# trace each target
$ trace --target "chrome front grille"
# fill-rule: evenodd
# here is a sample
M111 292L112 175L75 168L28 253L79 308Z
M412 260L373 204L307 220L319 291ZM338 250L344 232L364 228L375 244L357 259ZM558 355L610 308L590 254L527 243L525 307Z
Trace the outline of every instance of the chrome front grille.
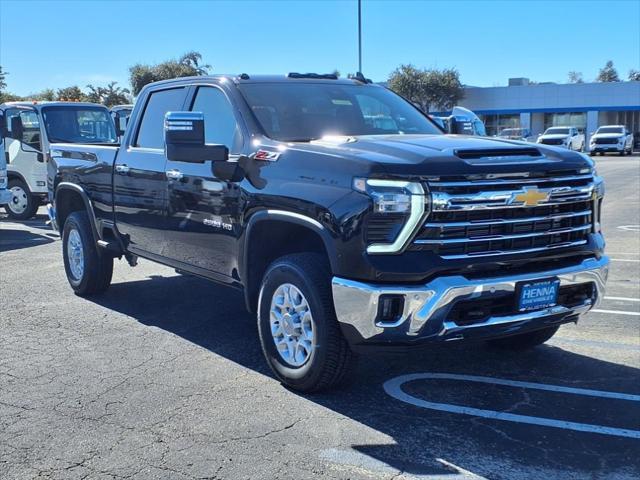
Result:
M564 175L536 178L514 178L463 180L439 179L427 182L431 198L431 210L425 223L415 236L409 249L430 251L448 259L501 255L533 252L581 245L587 243L587 237L593 228L593 213L594 183L592 175Z

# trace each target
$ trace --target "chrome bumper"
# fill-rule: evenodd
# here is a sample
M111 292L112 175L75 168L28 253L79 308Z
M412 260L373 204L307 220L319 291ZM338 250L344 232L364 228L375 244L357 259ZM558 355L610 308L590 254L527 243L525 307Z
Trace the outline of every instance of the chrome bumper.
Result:
M586 259L578 265L559 269L518 275L480 279L468 279L463 276L440 277L424 285L412 286L377 285L335 277L331 281L336 314L345 335L351 344L364 343L414 343L418 340L423 341L459 340L469 338L489 338L542 327L550 323L561 323L575 319L576 315L584 313L598 304L603 296L609 265L608 257ZM460 326L446 317L457 300L490 299L491 295L515 293L517 283L558 276L561 286L588 283L594 283L594 297L577 306L567 307L561 305L537 311L516 313L511 315L491 317L481 322ZM376 322L379 297L386 294L402 295L404 299L404 308L398 320L392 323Z

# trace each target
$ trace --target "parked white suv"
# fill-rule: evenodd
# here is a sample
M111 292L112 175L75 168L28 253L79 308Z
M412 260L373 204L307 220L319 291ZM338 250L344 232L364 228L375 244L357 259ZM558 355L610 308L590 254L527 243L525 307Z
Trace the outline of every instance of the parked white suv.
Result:
M634 137L632 133L623 125L600 126L590 140L590 153L593 154L601 153L603 156L605 152L618 152L620 155L631 154L633 149Z
M582 151L585 145L585 139L584 134L580 133L577 127L572 127L553 127L549 128L541 135L537 138L537 143L562 147L572 150L578 151Z
M48 198L47 179L47 163L51 143L107 144L118 144L113 121L107 108L98 104L73 102L10 102L0 105L0 114L5 116L3 142L6 155L8 186L12 193L12 198L4 208L12 219L25 220L34 216L40 206L46 203Z
M12 200L13 196L11 192L8 188L8 180L6 164L6 158L4 149L4 145L2 141L0 141L0 206L7 205Z

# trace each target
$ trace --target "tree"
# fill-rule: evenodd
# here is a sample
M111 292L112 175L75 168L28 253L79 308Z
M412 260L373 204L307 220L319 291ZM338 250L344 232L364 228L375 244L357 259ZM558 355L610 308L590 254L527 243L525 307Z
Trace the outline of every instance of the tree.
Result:
M584 83L583 78L583 74L580 72L574 71L570 71L568 74L568 82L571 83Z
M427 109L427 96L425 86L424 71L417 68L410 64L400 65L400 66L393 71L388 80L388 87L395 92L404 97L411 102L419 104L423 109Z
M633 69L629 71L628 78L629 81L640 81L640 70L635 70Z
M4 72L1 65L0 66L0 92L1 92L5 89L7 85L6 82L6 78L7 72Z
M173 59L154 65L137 64L129 68L131 86L134 95L138 95L144 86L150 83L162 80L181 77L207 75L211 66L207 64L201 64L202 57L199 52L192 51L184 54L177 60Z
M62 89L58 89L56 94L57 100L62 101L71 101L78 102L86 100L86 95L82 92L78 86L70 86Z
M388 80L389 88L413 102L421 106L422 110L428 111L433 108L444 110L450 109L462 99L464 94L462 85L459 79L459 72L455 69L419 69L410 64L402 65L392 72Z
M34 94L29 94L26 98L36 101L56 101L56 92L52 89L46 89Z
M615 69L611 60L608 60L604 68L600 69L597 79L596 77L596 82L619 82L620 80L617 70Z
M96 87L92 85L86 85L89 91L86 95L86 100L90 102L103 104L108 107L116 105L131 103L132 100L129 94L129 90L125 88L117 87L117 82L114 81L109 83L106 87Z

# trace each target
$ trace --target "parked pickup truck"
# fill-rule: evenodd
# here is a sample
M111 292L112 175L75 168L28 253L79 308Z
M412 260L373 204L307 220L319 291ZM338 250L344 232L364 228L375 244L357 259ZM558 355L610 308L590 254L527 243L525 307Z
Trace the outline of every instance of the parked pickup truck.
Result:
M571 150L582 151L585 145L585 138L583 133L581 133L577 127L550 127L543 134L538 137L537 143L541 144L550 145L561 147Z
M138 256L242 290L248 310L257 314L258 332L267 362L282 382L303 392L333 387L344 376L353 353L458 341L488 341L495 345L519 350L548 341L562 323L575 322L602 299L609 265L599 224L604 187L588 156L558 148L473 136L445 135L426 115L388 89L365 81L315 74L255 77L244 74L179 79L147 85L139 95L120 147L54 144L49 169L51 196L62 239L64 265L71 288L80 296L99 293L110 285L114 257L124 257L134 266Z
M34 216L40 206L47 202L47 160L49 156L50 143L59 142L102 144L117 144L113 122L106 107L90 103L68 102L9 102L0 105L0 113L5 117L4 130L2 141L5 147L9 187L12 193L12 199L5 207L7 213L12 219L25 220Z
M616 152L621 155L632 154L633 150L634 138L633 134L623 125L600 126L590 140L590 153L595 154L599 153L603 155L607 152Z

